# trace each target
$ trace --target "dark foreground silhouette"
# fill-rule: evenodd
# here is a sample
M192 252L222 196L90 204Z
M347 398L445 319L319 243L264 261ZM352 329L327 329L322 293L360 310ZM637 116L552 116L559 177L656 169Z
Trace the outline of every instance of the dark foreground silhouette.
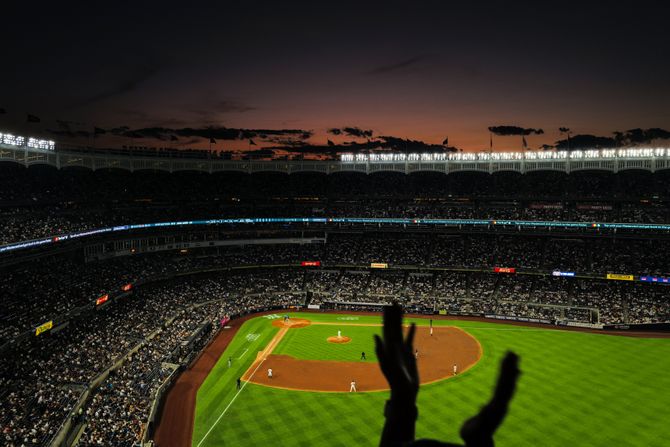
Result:
M415 325L411 324L407 337L403 339L402 324L402 308L395 304L384 309L383 339L375 334L376 351L381 369L389 384L391 391L390 399L386 403L384 412L385 422L380 442L380 447L415 446L457 446L458 444L445 443L434 440L415 440L415 425L418 415L416 400L419 389L419 379L413 345ZM493 436L496 430L503 420L508 410L509 403L514 393L520 371L518 367L519 357L512 352L508 352L502 362L497 384L492 398L477 415L467 420L461 427L460 434L467 447L490 447L494 445Z

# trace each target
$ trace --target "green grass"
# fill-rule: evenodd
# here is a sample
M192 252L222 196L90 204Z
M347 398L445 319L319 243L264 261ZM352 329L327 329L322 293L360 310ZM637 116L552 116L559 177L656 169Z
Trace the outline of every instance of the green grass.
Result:
M499 362L506 350L513 350L521 356L522 376L507 419L496 435L497 446L537 445L552 446L578 445L601 446L670 446L670 339L642 339L523 327L482 322L436 320L434 324L445 324L463 327L480 341L484 354L479 363L465 373L452 379L422 387L419 397L419 417L416 436L459 442L458 430L463 420L475 413L489 397L497 374ZM201 445L206 446L237 446L278 444L290 446L306 446L377 445L383 422L383 405L388 393L333 394L280 390L250 384L245 387ZM235 380L251 363L256 354L276 332L265 317L246 322L198 392L193 445L197 445L235 395ZM343 335L352 336L352 343L344 345L312 342L337 333L338 326L314 326L290 330L274 352L307 359L359 359L361 349L374 361L372 334L380 328L342 327ZM330 314L291 314L317 321L341 321L342 316ZM380 323L380 317L356 316L354 323ZM247 354L228 370L226 358L239 356L248 347ZM251 332L261 335L255 342L248 342L244 336ZM428 320L417 320L426 325Z
M272 353L288 355L300 359L314 360L355 361L360 361L362 351L366 353L366 361L371 362L378 362L374 350L373 333L381 334L381 327L347 326L326 326L312 325L304 328L289 330ZM351 341L345 344L334 344L327 341L328 337L337 335L338 329L342 331L342 335L350 337Z

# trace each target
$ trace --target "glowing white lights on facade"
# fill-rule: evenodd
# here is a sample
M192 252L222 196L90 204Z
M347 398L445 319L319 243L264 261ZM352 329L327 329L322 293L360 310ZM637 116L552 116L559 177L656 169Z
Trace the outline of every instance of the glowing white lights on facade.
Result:
M664 157L670 155L670 149L664 148L622 148L620 149L599 149L564 151L537 151L515 152L484 152L472 153L468 152L448 153L431 153L413 154L390 153L364 154L341 154L341 161L346 163L411 162L472 161L536 160L596 159L643 158Z
M0 143L10 146L21 147L26 147L35 149L39 149L52 151L55 150L55 142L51 140L47 140L30 137L16 136L12 134L6 133L0 133Z

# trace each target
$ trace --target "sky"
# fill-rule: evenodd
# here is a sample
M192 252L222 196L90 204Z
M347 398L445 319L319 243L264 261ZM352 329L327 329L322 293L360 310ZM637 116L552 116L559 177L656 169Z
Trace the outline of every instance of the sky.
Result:
M516 126L516 135L493 133L495 150L521 150L523 133L529 149L554 144L567 136L559 128L569 128L571 134L608 137L632 129L670 129L670 8L662 2L466 2L436 1L374 2L293 2L223 1L210 4L187 2L173 8L161 3L110 3L84 8L59 3L42 7L29 2L3 11L4 69L0 71L0 130L47 137L78 144L207 147L213 137L215 149L257 149L267 147L362 148L382 141L386 146L451 147L463 151L489 150L492 126ZM27 113L40 118L40 123L26 123ZM95 141L89 134L95 126L101 130ZM648 143L662 146L652 131Z

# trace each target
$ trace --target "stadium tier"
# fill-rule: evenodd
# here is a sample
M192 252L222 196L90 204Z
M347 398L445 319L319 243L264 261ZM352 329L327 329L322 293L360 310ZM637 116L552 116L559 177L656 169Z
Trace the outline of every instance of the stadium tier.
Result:
M229 321L252 313L287 309L320 312L379 312L384 305L397 301L412 314L511 321L594 330L664 330L670 325L670 244L668 171L496 173L418 173L336 174L224 173L60 169L38 165L27 168L14 162L0 164L0 266L1 424L6 445L129 445L151 441L165 391Z

